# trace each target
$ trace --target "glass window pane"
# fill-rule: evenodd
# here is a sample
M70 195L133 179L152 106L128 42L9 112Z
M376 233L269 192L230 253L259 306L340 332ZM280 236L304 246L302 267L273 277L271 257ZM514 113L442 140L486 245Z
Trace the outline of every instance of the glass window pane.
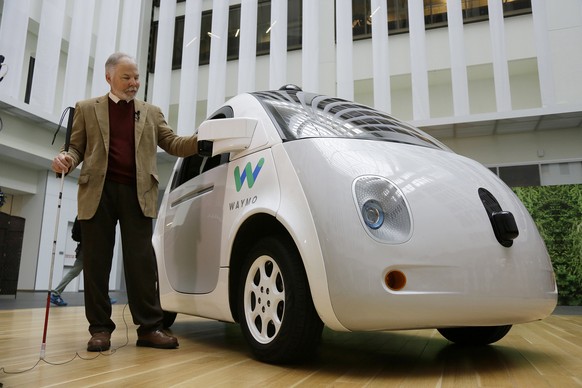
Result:
M540 186L541 183L540 178L540 172L539 165L510 166L504 167L499 167L499 176L508 186L513 187Z
M270 46L270 38L271 16L271 2L263 2L258 5L257 20L257 55L262 55L269 54Z
M464 22L478 21L483 20L487 20L488 16L488 11L487 0L462 0L462 4L463 16Z
M301 49L302 45L302 0L288 0L288 16L287 49L290 50L294 50Z
M424 0L425 27L430 28L445 26L447 25L447 13L446 0Z
M172 69L177 69L181 68L183 46L184 32L185 16L176 17L174 35L173 52L172 65Z
M505 17L520 14L527 13L531 13L531 0L503 0L503 11Z
M366 106L337 98L292 90L276 91L254 92L253 94L269 112L275 124L283 135L284 140L291 140L314 137L347 138L355 138L403 143L407 144L446 149L440 142L415 128L394 118L387 114Z
M240 40L239 37L240 30L241 12L241 5L230 7L229 12L228 27L227 58L228 60L237 59L239 55Z
M212 11L204 11L202 14L201 23L200 42L199 61L199 65L204 65L209 64L211 39L209 34L212 28Z
M155 59L157 51L157 41L158 25L158 21L152 23L152 28L151 28L149 45L148 56L148 71L152 74L155 70Z
M360 37L365 36L367 37L371 35L371 23L368 23L368 19L371 13L369 12L371 1L369 0L362 1L360 0L352 0L352 33L354 37Z
M392 34L401 32L408 31L408 8L407 1L401 0L388 0L388 26L389 34Z

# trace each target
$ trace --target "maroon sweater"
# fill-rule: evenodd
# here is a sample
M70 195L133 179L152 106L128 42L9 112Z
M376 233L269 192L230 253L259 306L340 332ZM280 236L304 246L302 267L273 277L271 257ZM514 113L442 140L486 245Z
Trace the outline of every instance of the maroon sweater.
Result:
M112 100L108 99L109 109L110 137L108 161L107 179L118 183L135 185L136 181L136 168L135 155L134 104L133 100L128 103L121 99L117 104Z

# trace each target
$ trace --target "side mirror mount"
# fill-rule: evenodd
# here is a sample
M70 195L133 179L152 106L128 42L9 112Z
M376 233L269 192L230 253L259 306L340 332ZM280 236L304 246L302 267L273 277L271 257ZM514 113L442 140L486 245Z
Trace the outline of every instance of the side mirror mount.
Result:
M199 140L198 143L198 154L201 156L206 157L210 157L212 156L213 146L213 142L209 140Z
M202 156L213 156L230 152L242 152L250 146L258 120L250 118L226 118L224 119L215 119L204 121L200 126L198 130L198 142L199 154Z

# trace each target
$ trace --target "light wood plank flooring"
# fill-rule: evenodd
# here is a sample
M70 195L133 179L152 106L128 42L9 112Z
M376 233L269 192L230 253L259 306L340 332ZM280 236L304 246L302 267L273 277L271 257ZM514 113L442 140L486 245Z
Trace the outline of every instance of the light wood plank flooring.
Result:
M113 352L98 354L86 352L85 346L89 338L83 306L50 309L45 356L40 360L45 308L0 310L0 387L83 387L96 386L119 387L294 387L578 387L582 387L582 315L553 315L542 321L515 326L506 337L493 346L477 348L465 348L451 345L433 329L396 332L342 333L325 329L318 357L310 363L302 365L277 366L260 363L251 357L237 325L179 315L172 329L181 342L178 350L161 350L135 347L136 333L127 307L123 304L115 304L113 317L118 327L112 338Z

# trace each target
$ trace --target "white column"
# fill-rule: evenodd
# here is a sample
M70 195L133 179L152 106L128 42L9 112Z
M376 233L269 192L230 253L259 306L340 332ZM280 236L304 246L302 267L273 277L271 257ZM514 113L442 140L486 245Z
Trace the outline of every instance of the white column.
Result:
M287 10L288 4L288 0L273 0L271 3L271 24L272 26L270 34L269 79L269 88L275 90L287 83L287 44L288 14Z
M184 37L184 44L182 54L182 60L179 101L179 108L177 128L177 134L181 136L192 134L196 128L196 112L198 80L198 73L199 57L201 22L202 2L198 0L187 0L185 14Z
M63 28L65 13L65 3L58 0L45 0L42 6L36 53L36 57L31 94L31 105L36 105L46 112L51 113L55 110L55 98L59 68L59 63L61 51L61 45L63 38Z
M242 0L241 7L241 15L239 41L238 93L241 93L255 90L256 58L257 30L257 8L258 4L257 0Z
M453 99L454 116L464 116L470 114L469 104L468 81L465 55L464 38L464 32L462 11L461 0L447 0L447 11L448 29L451 64L451 72Z
M87 43L92 41L93 21L93 16L95 8L95 0L85 0L81 2L78 1L73 3L73 11L69 42L69 49L67 55L67 64L63 89L64 89L62 105L61 110L73 105L78 101L86 98L87 86L87 79L89 64L91 45Z
M318 0L319 7L317 12L320 17L318 25L318 34L319 38L318 49L318 53L317 88L317 92L325 95L332 96L336 94L336 87L337 83L336 74L337 70L336 57L335 23L321 23L321 18L325 17L333 21L333 17L335 10L335 0Z
M512 109L509 76L506 47L502 0L488 0L489 23L492 47L494 78L497 112L508 111Z
M319 1L307 0L303 0L303 8L302 43L302 90L310 92L319 92L319 22Z
M100 6L96 38L96 44L91 95L94 96L100 96L106 94L110 89L105 79L105 63L108 57L116 51L116 41L119 12L119 2L116 0L101 0L96 3Z
M210 50L209 73L208 95L207 106L207 114L210 115L224 103L225 99L226 61L229 4L229 0L213 0L212 15L211 50Z
M538 72L542 105L544 107L552 106L556 104L556 99L552 65L551 61L550 40L548 31L547 12L547 0L531 0L532 7L533 25L537 56Z
M410 52L413 113L414 120L418 120L429 119L430 113L428 79L426 51L426 44L423 1L408 1L409 23Z
M352 101L354 101L353 59L352 17L352 0L336 0L335 4L336 6L336 58L337 76L336 74L337 85L336 96Z
M372 41L373 73L374 108L391 113L391 108L390 71L389 58L388 15L387 4L385 0L371 0L372 17Z
M143 13L141 11L143 7L141 0L124 0L121 17L119 44L119 50L128 54L137 59L138 53L138 48L140 24L140 17ZM149 21L149 16L147 20Z
M0 53L5 59L2 72L7 71L3 79L0 84L0 94L16 100L20 97L22 74L28 67L29 58L24 57L25 53L26 41L28 33L28 19L30 7L30 0L23 0L21 1L4 1L0 26Z
M171 84L172 64L174 33L176 10L176 0L160 0L160 6L158 32L156 47L155 69L152 93L152 103L160 107L164 115L168 116L169 112Z

